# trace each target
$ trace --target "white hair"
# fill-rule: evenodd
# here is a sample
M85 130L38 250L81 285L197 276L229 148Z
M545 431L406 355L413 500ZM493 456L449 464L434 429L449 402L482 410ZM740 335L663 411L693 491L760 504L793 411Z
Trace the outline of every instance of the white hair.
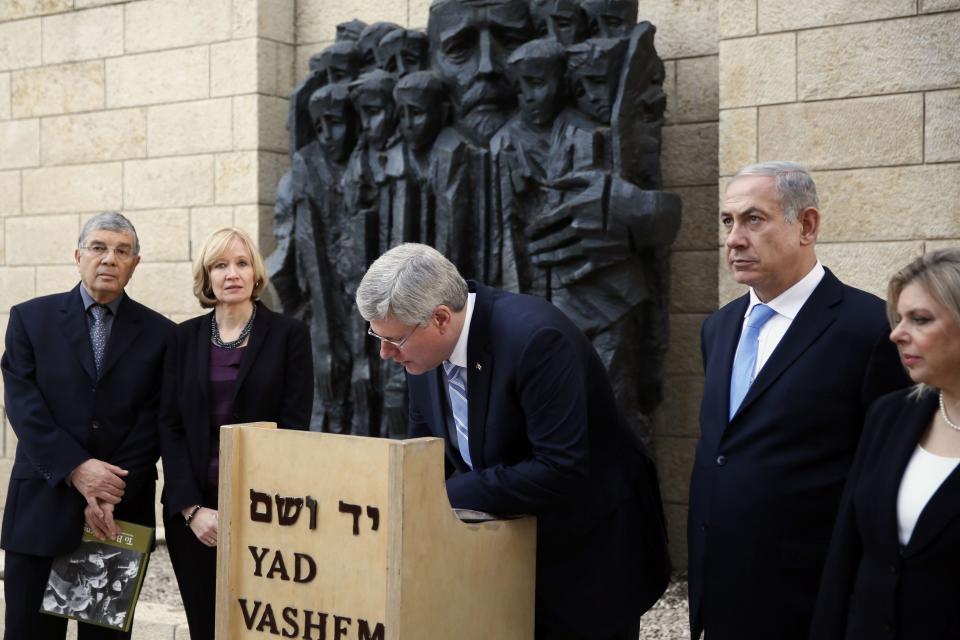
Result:
M786 221L792 224L797 221L801 212L808 208L819 208L819 201L814 181L808 170L797 163L785 161L769 161L761 163L749 165L741 169L734 178L735 180L741 177L754 176L770 177L774 178L776 188Z
M88 236L91 232L99 230L132 234L134 240L133 247L133 255L139 255L140 249L139 241L137 233L132 223L124 216L117 212L108 211L97 214L88 220L83 226L78 239L78 248L84 248Z

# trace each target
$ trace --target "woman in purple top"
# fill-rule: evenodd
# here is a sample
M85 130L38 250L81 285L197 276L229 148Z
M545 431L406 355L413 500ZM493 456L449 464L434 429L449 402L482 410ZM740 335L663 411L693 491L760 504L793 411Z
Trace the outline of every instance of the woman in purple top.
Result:
M238 228L224 228L213 233L205 242L194 264L194 292L201 305L214 311L178 325L165 366L161 426L164 473L163 503L167 542L193 640L214 640L219 450L219 430L222 425L260 421L276 422L280 428L308 429L313 399L312 352L308 328L303 322L271 311L258 300L268 281L263 261L248 234Z

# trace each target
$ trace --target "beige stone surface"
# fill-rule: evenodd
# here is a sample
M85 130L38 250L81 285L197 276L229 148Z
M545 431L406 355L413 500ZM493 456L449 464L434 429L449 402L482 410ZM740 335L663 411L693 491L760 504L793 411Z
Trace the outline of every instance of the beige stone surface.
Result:
M935 12L960 9L960 0L919 0L920 13L930 13Z
M123 6L110 6L97 9L60 14L46 17L42 19L43 40L42 44L43 64L50 64L122 55L124 53Z
M677 60L675 64L676 72L676 102L671 114L673 122L701 122L716 121L718 117L719 102L718 55Z
M678 187L668 189L681 197L682 203L682 222L679 234L673 245L675 251L715 249L717 245L718 208L717 185L697 187Z
M849 285L865 290L884 299L888 281L893 274L913 259L923 253L923 241L912 242L880 242L834 243L818 244L817 253L822 263L833 271L841 281Z
M233 15L232 34L233 38L260 37L291 44L295 43L295 0L271 0L267 3L260 0L233 0Z
M718 128L717 123L685 124L662 127L662 138L661 166L663 177L663 182L666 187L716 184L717 178Z
M136 106L206 98L210 91L210 54L207 46L126 56L106 60L107 102L108 107Z
M228 40L231 34L231 0L206 0L199 2L192 0L141 0L125 5L125 46L128 53L181 47Z
M924 245L924 251L927 252L950 248L955 248L960 247L960 237L947 240L943 240L927 241Z
M286 154L288 147L288 133L285 126L289 107L289 100L260 94L233 97L233 149L238 150L251 150L262 149Z
M923 127L923 97L919 93L893 96L762 107L759 114L759 161L788 158L806 165L809 169L829 169L922 163Z
M195 259L199 253L206 238L215 230L233 225L233 206L221 206L219 207L198 207L190 209L190 260Z
M73 255L79 230L79 216L71 214L51 216L20 216L6 219L6 244L7 248L6 263L12 265L66 264L72 263L74 259Z
M700 350L700 328L708 314L670 314L670 341L665 360L664 373L668 375L702 375L703 371Z
M725 258L725 250L721 247L718 251L718 306L721 307L738 297L744 294L748 291L747 287L738 283L734 280Z
M5 239L5 225L0 222L0 265L4 265L6 260Z
M0 218L12 215L17 215L21 213L21 176L20 171L0 171Z
M21 266L7 266L0 269L0 307L6 314L11 306L35 297L35 276L33 267Z
M791 33L727 40L720 42L720 104L722 108L782 103L796 101L796 35Z
M276 70L275 74L276 85L273 93L277 96L283 98L288 98L298 81L295 71L295 63L296 47L292 45L275 43L276 53Z
M687 508L685 504L665 504L664 509L667 525L669 551L674 571L687 570ZM689 486L689 477L686 482Z
M232 150L234 133L232 104L230 97L198 101L177 103L150 107L147 111L147 147L150 157L192 154Z
M35 119L28 120L15 120L0 122L0 169L37 166L39 162L40 147L39 120Z
M313 54L318 53L334 42L330 40L318 43L312 43L296 47L293 77L295 78L293 87L305 78L309 70L309 59Z
M760 32L784 31L859 22L866 22L903 16L913 16L916 12L916 0L872 0L868 2L859 2L847 0L821 0L815 3L799 2L792 0L758 0L758 19Z
M258 155L254 150L222 154L218 154L215 158L216 204L234 204L257 203L259 194L259 168Z
M146 110L138 108L70 115L42 119L40 131L42 165L73 164L139 158L147 155Z
M667 59L717 54L718 32L718 0L652 0L641 4L639 15L639 20L648 20L657 27L656 48L661 57Z
M716 309L716 262L714 249L702 251L674 251L671 256L671 292L670 311L676 313L709 313Z
M68 11L72 8L73 0L4 0L0 5L0 22L10 20L16 20L27 17L50 14L64 11Z
M211 96L223 96L257 92L259 88L258 57L262 51L264 55L276 54L276 47L265 44L261 48L259 39L250 38L213 45L211 49ZM272 64L275 69L275 56Z
M296 2L296 42L301 43L311 43L333 41L336 35L336 25L356 18L368 23L380 21L393 22L403 26L408 22L407 0L384 0L380 2L357 3L343 2L329 2L314 0Z
M724 110L719 113L719 169L720 175L728 176L736 174L743 166L756 162L757 156L757 129L758 111L756 107Z
M956 87L960 84L960 48L957 44L957 35L960 31L960 14L956 12L806 31L798 34L798 51L797 80L799 97L806 100L895 93Z
M408 22L407 26L410 28L425 30L428 24L430 0L408 0Z
M12 116L17 118L96 110L104 108L104 90L105 80L103 61L93 61L49 66L13 72L11 81L12 91Z
M120 162L85 165L50 167L23 171L23 213L71 213L79 211L119 210L123 204L122 193L123 169Z
M11 77L10 73L0 73L0 120L5 120L11 118Z
M59 265L53 266L45 265L36 267L36 296L46 295L66 291L74 287L79 282L79 273L75 262L68 265ZM72 250L69 256L73 256ZM76 236L73 241L76 242Z
M193 206L213 203L213 160L211 155L192 156L129 161L125 165L124 196L125 208L130 209Z
M667 124L674 124L673 115L676 105L678 97L677 93L676 70L676 61L667 59L664 63L664 75L663 90L667 97L667 102L664 114L664 122Z
M719 0L719 37L724 38L730 38L754 35L757 31L757 0Z
M704 379L702 375L672 375L666 379L663 389L663 400L654 417L654 435L699 437L699 412L704 384ZM713 303L716 307L715 294ZM714 267L716 262L711 262Z
M0 71L36 66L41 64L41 19L32 19L2 24L0 24Z
M688 498L689 480L693 465L697 439L692 437L654 436L655 459L660 480L661 496L665 502L674 503L686 503Z
M74 0L74 8L79 9L90 8L115 4L124 4L130 0Z
M172 209L128 211L123 212L135 226L140 242L142 263L172 261L188 261L190 248L190 217L188 209Z
M960 164L933 165L818 172L814 175L821 201L822 217L820 240L826 242L879 241L960 237Z
M191 265L187 262L178 262L174 263L141 263L127 287L131 296L139 302L161 313L168 314L190 314L195 315L202 310L192 292L192 276Z
M925 99L925 162L937 162L960 161L960 90L952 90L927 93Z
M234 208L234 225L247 231L254 239L261 254L266 258L276 247L276 241L272 228L274 211L272 206L264 205L239 205Z

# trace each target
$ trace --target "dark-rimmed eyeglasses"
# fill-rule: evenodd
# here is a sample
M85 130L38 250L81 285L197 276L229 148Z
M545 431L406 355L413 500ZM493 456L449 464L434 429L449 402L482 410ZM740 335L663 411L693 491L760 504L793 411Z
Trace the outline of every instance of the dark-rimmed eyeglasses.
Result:
M388 344L397 349L403 348L403 346L415 332L420 327L419 323L403 338L399 340L395 340L381 336L373 331L372 327L368 327L368 335L380 341Z

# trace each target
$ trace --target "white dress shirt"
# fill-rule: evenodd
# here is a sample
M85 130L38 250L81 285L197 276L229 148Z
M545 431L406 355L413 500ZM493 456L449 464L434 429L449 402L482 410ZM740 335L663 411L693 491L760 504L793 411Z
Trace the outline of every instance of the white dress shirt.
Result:
M468 293L466 305L466 311L463 326L460 335L452 353L447 360L453 364L467 369L467 350L469 331L476 300L476 293Z
M899 487L897 504L898 524L898 533L900 544L906 546L909 542L919 517L929 501L946 479L960 463L960 459L932 454L918 444L905 470Z

